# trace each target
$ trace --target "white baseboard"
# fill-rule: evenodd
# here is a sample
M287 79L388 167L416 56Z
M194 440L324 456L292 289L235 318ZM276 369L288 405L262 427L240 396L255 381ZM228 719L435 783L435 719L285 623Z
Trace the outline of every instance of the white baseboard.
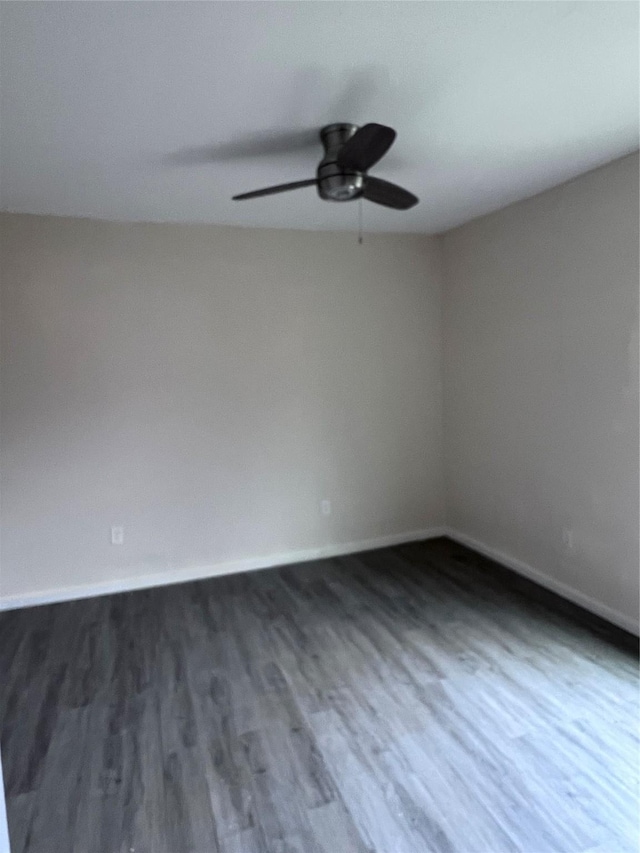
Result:
M345 555L443 536L447 536L457 542L485 556L636 635L640 634L639 625L633 619L521 561L483 543L457 530L443 526L387 535L364 540L273 554L268 556L247 558L202 566L177 568L158 573L139 572L128 577L98 583L35 591L20 595L0 596L0 611L162 586L225 575L274 567Z
M639 626L636 621L615 609L538 570L518 559L514 558L471 537L452 528L447 528L445 535L457 542L483 555L569 600L612 623L636 635L640 634Z
M350 554L443 536L447 534L445 527L434 527L425 529L392 534L360 541L328 545L316 548L274 554L264 557L253 557L202 566L178 568L159 573L146 573L142 571L129 577L99 583L30 592L20 595L0 596L0 611L14 609L154 587L273 567Z
M5 800L4 795L5 787L4 789L1 761L1 756L0 759L0 853L11 853L10 848L8 825Z

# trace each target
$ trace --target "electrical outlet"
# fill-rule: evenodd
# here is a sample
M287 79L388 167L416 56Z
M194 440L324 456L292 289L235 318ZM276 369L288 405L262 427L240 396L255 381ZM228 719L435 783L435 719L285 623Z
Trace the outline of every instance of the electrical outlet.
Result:
M124 528L121 526L111 526L111 545L122 545L124 541Z
M574 538L573 529L565 527L562 532L562 539L564 547L568 551L572 551L574 546Z
M326 499L321 501L321 511L322 515L327 516L331 515L331 501Z

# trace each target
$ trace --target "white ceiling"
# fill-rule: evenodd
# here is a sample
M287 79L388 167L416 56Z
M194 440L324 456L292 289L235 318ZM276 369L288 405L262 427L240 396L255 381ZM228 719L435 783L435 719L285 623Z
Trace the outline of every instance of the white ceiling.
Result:
M334 121L377 122L393 125L399 133L393 149L371 172L406 186L422 199L411 211L399 212L364 203L365 230L438 232L546 188L638 148L639 109L638 5L634 2L267 2L1 2L0 204L4 210L127 220L198 221L250 226L320 229L355 229L358 205L321 202L313 188L251 201L231 202L231 194L313 176L322 151L319 145L286 153L256 154L283 141L275 134L306 131Z

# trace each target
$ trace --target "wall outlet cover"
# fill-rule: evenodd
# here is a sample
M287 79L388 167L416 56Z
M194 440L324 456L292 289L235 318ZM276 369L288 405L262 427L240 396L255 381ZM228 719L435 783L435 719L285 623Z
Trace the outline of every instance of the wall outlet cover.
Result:
M116 525L111 527L111 545L122 545L124 541L124 530L123 526L118 526Z

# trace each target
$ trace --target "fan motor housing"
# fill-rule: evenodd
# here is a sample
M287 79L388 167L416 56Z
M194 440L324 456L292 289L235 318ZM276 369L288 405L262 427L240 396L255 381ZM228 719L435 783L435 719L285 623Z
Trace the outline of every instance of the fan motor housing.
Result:
M341 148L358 130L358 125L340 123L326 126L320 132L321 141L325 150L325 155L317 168L318 194L322 199L334 201L349 201L361 197L364 187L364 173L344 170L337 164L337 156Z

